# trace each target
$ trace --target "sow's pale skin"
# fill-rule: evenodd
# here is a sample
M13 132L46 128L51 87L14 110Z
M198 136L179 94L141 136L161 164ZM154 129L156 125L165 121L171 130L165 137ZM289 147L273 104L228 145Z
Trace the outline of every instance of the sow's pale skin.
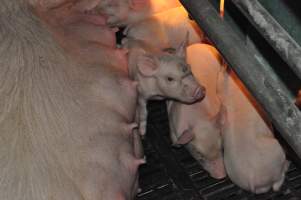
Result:
M80 65L72 61L65 53L36 16L31 13L32 9L25 0L2 0L0 8L0 23L1 27L0 36L0 130L0 200L129 200L133 198L137 190L137 168L144 161L135 158L133 144L132 129L136 106L136 88L123 71L108 65ZM31 2L31 5L48 5L46 1ZM54 1L49 6L58 6L59 1Z
M83 63L92 64L109 65L125 69L127 68L127 57L126 55L127 51L116 48L116 38L115 34L118 28L111 28L106 25L105 17L96 12L95 9L88 4L86 5L89 1L85 0L86 1L67 1L60 6L51 7L49 10L38 4L35 8L35 13L41 18L55 38L68 54L71 54L76 61ZM96 6L98 2L97 1L92 5ZM80 5L83 8L78 9Z
M221 118L220 108L221 104L216 92L218 73L221 67L221 64L216 50L211 45L202 44L189 46L187 49L187 61L190 65L194 76L198 82L206 87L206 95L203 100L190 105L181 103L176 101L168 101L168 110L171 133L171 140L175 146L184 145L192 155L213 178L220 179L226 176L223 160L221 131L222 127L220 122Z
M288 165L283 149L274 137L267 119L260 107L255 101L234 73L228 69L226 70L221 64L220 69L216 69L215 74L218 74L217 91L218 96L221 100L220 113L220 122L222 125L222 135L224 151L224 164L228 175L232 181L243 189L256 193L264 193L271 189L275 191L279 190L284 180ZM196 61L201 55L197 54L204 46L199 44L191 46L190 51L196 57L189 57L190 61ZM192 69L193 73L198 69ZM211 89L208 89L208 96Z
M142 135L144 135L146 130L147 110L146 108L147 100L156 99L158 100L167 98L174 99L187 103L193 103L203 98L205 94L205 88L196 82L186 62L186 49L187 39L183 41L174 54L166 53L159 49L153 49L151 48L143 42L135 40L130 40L126 39L122 41L124 46L130 49L129 54L129 74L132 79L138 82L138 103L137 116L139 123L139 130Z

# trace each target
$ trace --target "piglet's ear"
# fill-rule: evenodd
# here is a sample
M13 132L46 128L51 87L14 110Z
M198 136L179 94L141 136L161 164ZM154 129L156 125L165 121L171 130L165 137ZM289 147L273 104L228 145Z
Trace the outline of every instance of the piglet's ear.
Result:
M136 10L140 10L144 8L148 5L150 4L150 0L130 0L129 3L131 9Z
M139 56L137 62L137 66L140 73L145 76L150 76L154 75L157 71L158 67L156 60L156 58L152 56L146 55L144 54Z
M184 131L183 133L178 139L175 144L176 145L183 145L189 143L193 138L193 133L189 130Z
M186 49L188 44L189 38L189 33L188 30L185 36L185 38L182 42L178 47L176 50L176 55L183 58L186 58Z

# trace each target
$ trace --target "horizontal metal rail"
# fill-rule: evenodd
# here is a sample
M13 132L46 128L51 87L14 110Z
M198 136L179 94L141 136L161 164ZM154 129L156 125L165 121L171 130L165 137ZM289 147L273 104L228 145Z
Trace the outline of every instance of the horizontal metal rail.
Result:
M275 126L284 138L295 151L301 159L301 114L299 110L295 105L288 90L283 83L272 70L262 65L255 53L245 46L243 41L238 36L220 16L213 6L206 0L197 0L193 1L189 0L180 0L188 12L218 49L227 61L230 66L244 83L252 94L263 107L269 116Z

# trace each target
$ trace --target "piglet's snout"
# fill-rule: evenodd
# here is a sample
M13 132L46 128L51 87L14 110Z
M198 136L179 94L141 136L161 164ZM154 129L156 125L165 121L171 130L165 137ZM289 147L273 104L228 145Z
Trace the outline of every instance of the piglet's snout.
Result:
M216 158L216 159L211 161L207 160L205 161L203 165L204 169L208 171L211 176L216 179L222 179L226 177L226 171L224 166L223 159L221 156L220 158Z
M196 100L202 100L205 96L206 91L205 87L201 86L197 86L193 93L193 98Z
M191 74L187 76L182 80L183 86L182 101L186 103L191 103L195 102L199 100L202 100L205 96L206 91L204 87L197 82L192 75L193 74Z
M205 97L206 91L205 87L201 85L195 84L191 85L186 85L184 91L185 89L186 95L187 93L187 97L188 95L192 101L196 101L201 100Z

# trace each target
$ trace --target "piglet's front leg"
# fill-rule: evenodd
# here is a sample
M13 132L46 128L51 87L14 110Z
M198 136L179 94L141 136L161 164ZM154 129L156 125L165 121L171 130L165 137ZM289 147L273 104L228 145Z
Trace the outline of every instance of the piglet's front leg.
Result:
M139 126L139 131L142 136L144 136L146 132L147 115L147 101L143 98L139 98L138 101L138 113L139 119L138 117L139 122L138 120Z

